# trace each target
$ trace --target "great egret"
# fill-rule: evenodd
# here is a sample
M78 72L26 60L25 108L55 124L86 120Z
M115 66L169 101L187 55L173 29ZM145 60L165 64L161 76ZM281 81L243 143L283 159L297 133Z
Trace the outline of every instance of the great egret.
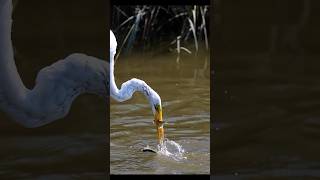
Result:
M157 129L157 132L159 143L163 142L164 136L163 122L162 115L161 97L149 86L143 81L139 79L134 78L122 84L120 90L117 88L114 77L114 57L116 53L117 43L116 39L112 31L110 31L110 95L116 100L120 102L125 101L131 98L134 92L138 91L143 93L146 97L151 105L152 111L154 115L154 121L156 125Z
M24 85L19 75L15 64L14 55L11 38L12 18L12 0L0 0L0 108L12 117L17 123L30 128L39 127L66 116L74 99L79 95L83 93L92 93L107 98L109 92L107 88L110 81L110 93L113 98L118 101L124 101L131 98L132 94L136 91L142 92L148 99L151 105L157 127L159 141L163 139L163 133L161 100L158 94L143 81L136 79L132 79L122 84L120 91L116 85L114 79L114 57L117 45L115 37L110 30L110 77L108 77L109 65L106 61L90 56L84 54L76 53L70 55L64 59L60 60L49 66L42 69L37 75L35 87L31 90L27 89Z

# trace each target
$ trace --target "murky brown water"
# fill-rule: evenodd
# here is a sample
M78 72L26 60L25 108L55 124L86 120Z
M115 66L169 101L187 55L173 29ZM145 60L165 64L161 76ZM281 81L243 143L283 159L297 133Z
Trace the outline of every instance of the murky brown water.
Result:
M153 123L153 116L149 104L142 94L135 94L133 98L127 102L119 103L113 100L111 102L110 116L111 118L110 126L111 132L110 137L111 141L110 146L110 174L171 174L175 173L180 174L184 173L191 174L205 174L209 173L210 165L210 85L209 68L210 62L201 56L197 58L180 58L180 67L177 67L175 54L166 56L145 58L137 56L128 58L122 57L116 62L115 75L118 87L125 81L134 77L142 79L158 92L162 99L164 120L168 123L165 126L165 137L181 145L185 151L184 155L187 159L175 160L166 156L147 152L141 152L141 149L149 145L155 148L157 141L155 127ZM205 64L208 66L204 69Z

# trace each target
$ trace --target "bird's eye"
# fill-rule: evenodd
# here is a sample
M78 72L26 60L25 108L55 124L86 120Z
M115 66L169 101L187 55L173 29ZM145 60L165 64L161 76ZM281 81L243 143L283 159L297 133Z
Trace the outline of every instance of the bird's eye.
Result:
M157 105L154 105L155 110L160 111L161 110L161 106L159 104L155 104Z
M154 106L157 111L159 111L160 107L160 106L161 105L158 104L154 105Z

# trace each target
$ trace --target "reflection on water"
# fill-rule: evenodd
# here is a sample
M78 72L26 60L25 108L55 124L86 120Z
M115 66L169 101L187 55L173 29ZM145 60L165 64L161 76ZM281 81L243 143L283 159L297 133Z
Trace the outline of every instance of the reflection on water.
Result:
M181 58L179 66L177 66L175 56L169 55L167 56L146 58L137 56L126 58L120 58L116 63L115 72L116 82L118 86L125 81L134 77L142 79L158 92L162 100L164 121L166 121L165 127L165 136L169 139L168 146L174 142L180 145L184 149L183 158L179 160L160 154L150 153L141 151L145 146L157 147L157 139L155 126L153 123L153 115L148 103L144 96L140 94L135 94L131 100L121 103L111 101L111 112L110 159L111 163L110 170L112 174L170 174L175 173L179 174L184 173L209 173L210 165L210 101L210 87L209 68L204 69L205 65L210 63L201 56L197 58Z
M213 141L213 149L215 153L213 160L215 179L238 178L246 179L251 178L263 179L278 178L289 178L297 177L301 179L320 176L319 172L320 160L319 152L320 148L319 137L320 128L319 93L320 88L319 73L319 57L279 55L271 58L264 54L256 55L237 55L220 57L219 61L215 61L216 76L215 83L215 103Z

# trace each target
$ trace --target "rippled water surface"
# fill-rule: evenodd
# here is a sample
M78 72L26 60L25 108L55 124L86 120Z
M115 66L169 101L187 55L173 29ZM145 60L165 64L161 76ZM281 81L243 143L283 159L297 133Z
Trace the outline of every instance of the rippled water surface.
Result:
M175 152L174 157L164 153L141 152L148 145L153 148L157 148L157 139L155 126L153 123L153 116L149 104L143 95L139 94L135 94L133 99L122 103L111 101L111 127L110 159L111 163L110 168L112 174L185 174L209 174L210 164L210 88L209 67L210 63L203 55L196 58L181 58L179 66L176 62L176 57L173 55L168 56L144 58L138 56L126 58L121 58L116 63L115 73L117 85L120 87L121 83L134 77L142 79L158 92L162 99L164 121L166 121L165 128L165 135L168 139L167 146L169 152ZM180 156L177 150L177 145L180 145L182 149Z

